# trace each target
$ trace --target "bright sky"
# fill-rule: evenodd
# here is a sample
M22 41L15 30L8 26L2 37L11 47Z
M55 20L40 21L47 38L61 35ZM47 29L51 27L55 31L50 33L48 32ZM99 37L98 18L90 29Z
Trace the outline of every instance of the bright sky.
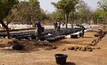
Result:
M53 2L58 2L58 0L38 0L40 3L41 8L45 11L47 11L51 13L51 12L55 11L55 7L50 3Z
M51 2L58 2L58 0L38 0L40 3L41 8L45 11L49 11L47 12L52 13L54 10L55 12L55 9L53 5L52 6ZM97 1L100 1L98 0L84 0L88 5L89 6L93 9L91 10L96 10L96 9L98 5L97 6Z

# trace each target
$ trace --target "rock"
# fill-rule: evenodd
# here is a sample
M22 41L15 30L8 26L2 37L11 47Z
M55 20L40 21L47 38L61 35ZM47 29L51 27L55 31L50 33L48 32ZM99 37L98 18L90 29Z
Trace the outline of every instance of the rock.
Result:
M89 49L90 52L94 51L92 50L94 49Z
M97 48L95 49L102 49L99 47Z
M71 46L71 50L74 50L76 48L72 47Z
M82 51L86 51L86 47L82 47L81 50Z
M79 50L80 51L82 47L79 47L78 51Z
M80 48L77 46L73 47L76 48L74 50L76 51Z
M97 48L92 48L94 50Z
M76 49L79 49L79 46L75 46Z
M62 50L62 51L66 51L66 48L65 48L63 49Z
M68 47L68 50L71 50L71 47Z
M87 51L92 52L93 50L93 48L89 47L88 46Z
M100 34L97 34L97 33L93 35L96 37L100 36Z
M52 49L57 49L57 47L55 46L53 46Z
M97 44L95 43L91 43L90 46L95 46Z
M91 47L90 46L86 46L86 49L91 49Z

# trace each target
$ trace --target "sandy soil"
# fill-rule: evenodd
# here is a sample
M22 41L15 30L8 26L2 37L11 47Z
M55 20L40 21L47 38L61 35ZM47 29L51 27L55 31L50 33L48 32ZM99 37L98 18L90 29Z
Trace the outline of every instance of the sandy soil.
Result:
M92 51L93 52L88 51L70 50L68 50L69 47L76 46L83 47L87 46L95 39L97 38L93 36L95 35L93 34L95 34L97 30L95 29L92 30L94 31L88 32L85 33L85 37L84 38L72 39L74 38L60 40L60 41L48 43L49 44L56 46L57 46L57 49L55 49L47 50L45 49L49 47L44 47L42 46L36 47L31 50L27 51L27 50L20 51L12 50L6 50L2 48L7 45L6 43L11 40L6 39L4 40L5 39L0 39L0 65L57 65L55 60L55 56L54 55L58 53L66 54L68 55L67 59L67 63L64 65L106 65L107 63L107 49L106 45L107 47L106 41L107 43L107 34L97 45L93 46L90 47L97 48ZM45 44L42 42L38 42L34 40L32 41L24 41L24 43L27 43L30 47L30 43L34 44L36 43ZM96 49L98 48L100 47L100 49Z

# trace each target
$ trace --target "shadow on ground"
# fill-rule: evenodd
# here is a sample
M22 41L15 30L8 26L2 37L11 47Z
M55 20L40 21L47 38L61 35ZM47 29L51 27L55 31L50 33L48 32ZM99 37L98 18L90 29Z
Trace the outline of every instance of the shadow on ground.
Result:
M92 37L82 37L85 38L94 38Z
M64 65L76 65L76 64L72 62L68 62Z

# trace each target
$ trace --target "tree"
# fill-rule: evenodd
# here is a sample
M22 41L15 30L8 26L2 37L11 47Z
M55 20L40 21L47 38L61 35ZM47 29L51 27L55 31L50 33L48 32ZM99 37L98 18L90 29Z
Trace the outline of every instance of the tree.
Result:
M41 12L40 6L38 0L29 0L29 2L27 2L23 1L18 4L16 10L17 14L20 18L19 19L24 22L21 23L24 23L33 24L35 19L36 18L40 18ZM23 21L24 20L26 21Z
M71 12L69 18L71 19L69 20L73 22L71 22L72 26L71 24L72 28L74 28L73 23L74 25L74 22L77 18L77 13L75 12Z
M8 38L10 38L9 32L9 28L8 27L3 20L4 20L4 19L8 14L12 8L13 6L14 8L14 5L18 3L18 0L0 0L0 9L1 7L0 12L0 24L6 29Z
M94 15L96 15L94 16L95 18L94 20L98 20L98 23L107 23L106 21L107 21L107 12L104 11L103 10L97 9L95 12ZM95 16L96 16L96 17ZM96 23L97 23L97 22Z
M8 14L4 19L4 20L8 27L8 24L12 22L14 19L16 15L16 12L14 11L14 7L13 7Z
M64 13L62 9L57 9L55 13L56 17L54 18L58 20L63 20L64 18Z
M29 0L30 10L29 14L31 19L32 20L32 19L37 20L38 19L42 19L41 14L40 4L38 0ZM34 23L32 21L30 22Z
M45 23L44 21L49 20L49 17L43 9L41 9L41 20Z
M76 6L77 10L78 13L80 17L78 18L81 18L81 22L83 23L85 21L91 20L92 16L92 13L91 8L86 4L88 3L86 3L82 0L80 0L78 5ZM87 23L87 22L86 21L86 23Z
M99 6L102 10L107 11L107 0L101 0L97 2Z
M104 16L102 16L104 20L103 19L104 23L107 23L106 20L107 22L107 0L100 0L99 2L98 0L98 3L99 7L101 13L102 11L102 15ZM100 15L101 17L101 14Z
M68 22L69 14L72 10L73 13L75 10L75 6L78 2L80 0L61 0L56 3L52 2L53 5L58 9L62 9L64 11L65 15L66 28L69 28L67 26Z

